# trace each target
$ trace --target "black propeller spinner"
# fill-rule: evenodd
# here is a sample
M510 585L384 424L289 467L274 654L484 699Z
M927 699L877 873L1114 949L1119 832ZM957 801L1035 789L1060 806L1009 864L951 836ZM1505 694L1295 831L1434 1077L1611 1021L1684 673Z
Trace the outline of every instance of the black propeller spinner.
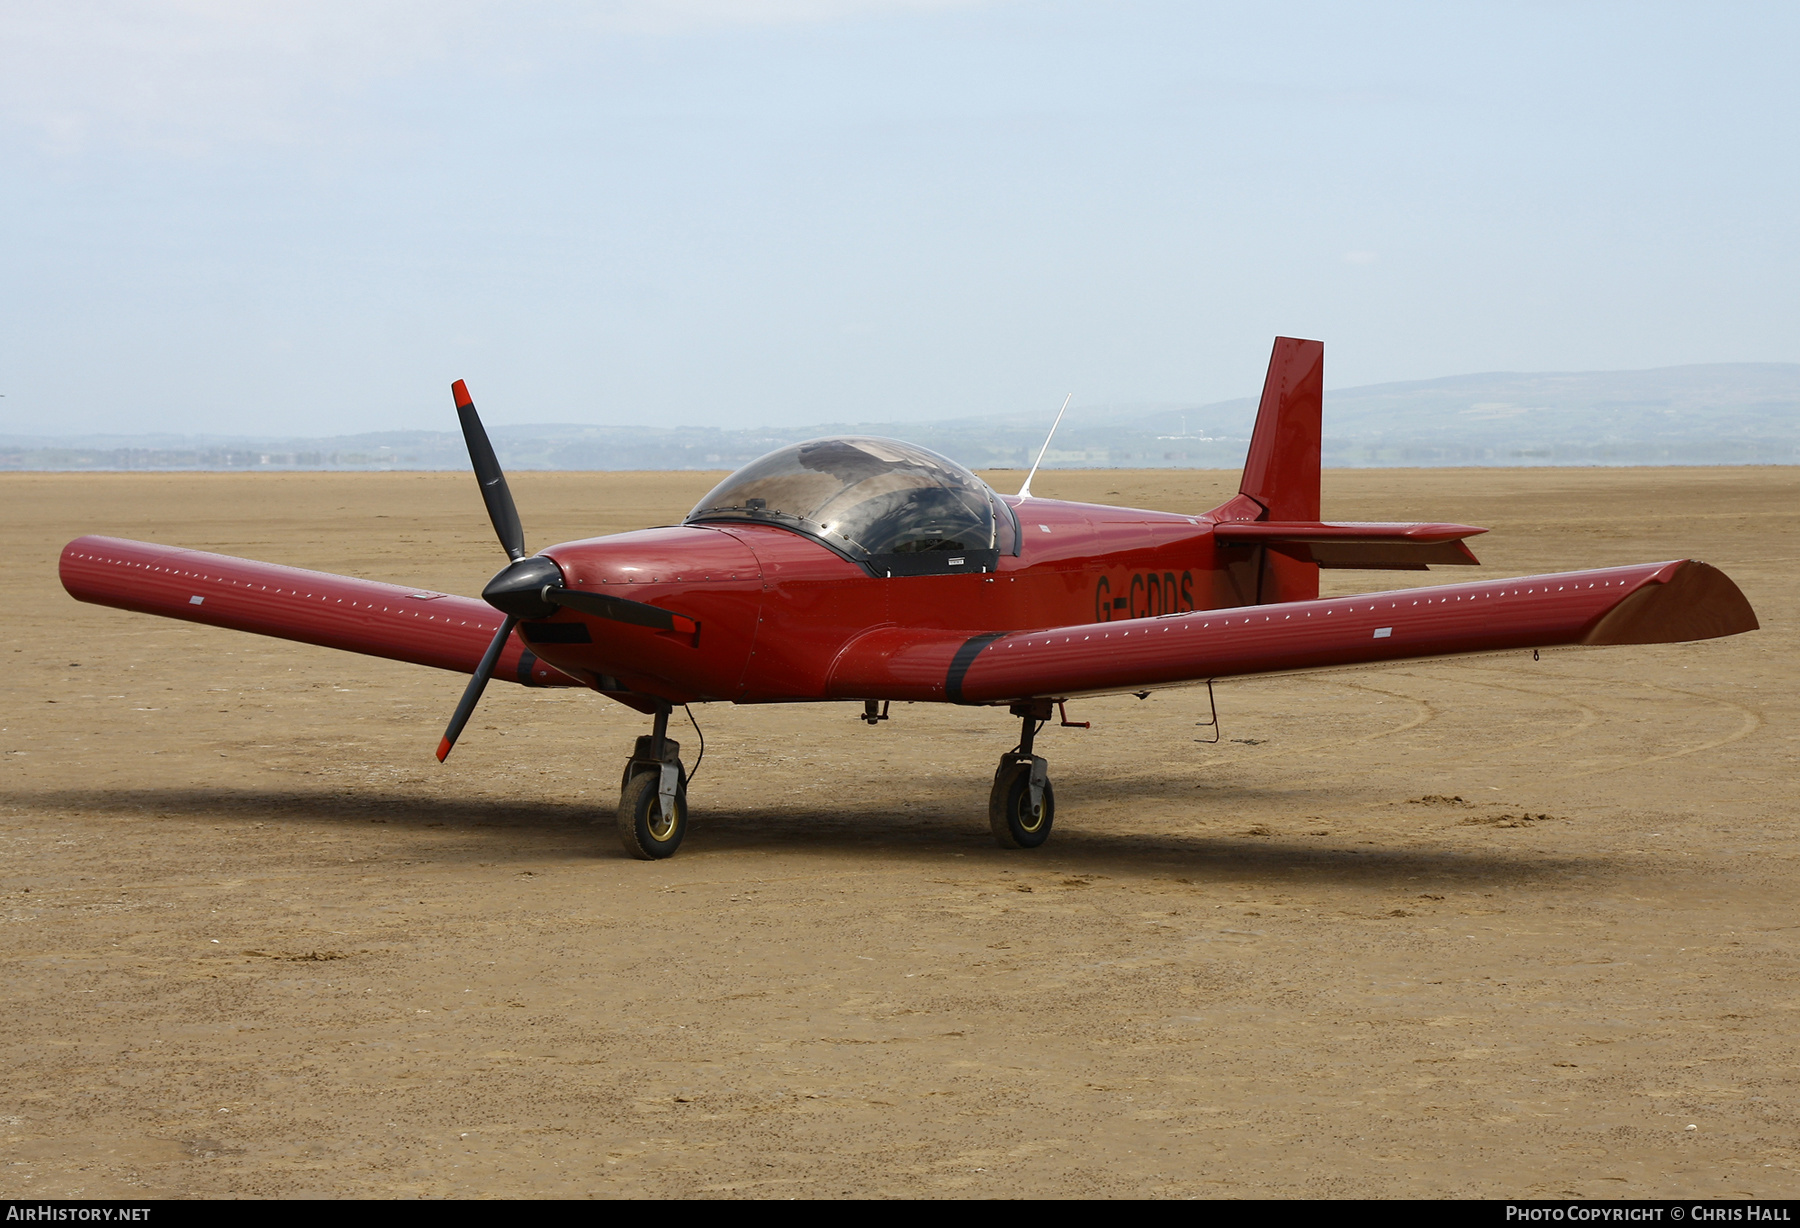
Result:
M466 687L436 752L440 763L449 755L479 700L507 642L520 620L549 617L561 605L598 617L634 625L691 634L698 632L698 622L659 607L604 594L567 588L560 568L552 559L526 555L522 525L506 479L463 380L451 385L457 411L473 466L491 522L510 561L485 587L481 596L506 616Z

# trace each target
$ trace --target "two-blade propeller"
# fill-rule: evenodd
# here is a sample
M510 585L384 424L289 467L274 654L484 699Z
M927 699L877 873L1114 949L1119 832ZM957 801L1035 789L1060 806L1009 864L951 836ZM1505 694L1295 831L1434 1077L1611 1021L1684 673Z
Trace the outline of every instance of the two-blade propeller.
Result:
M484 588L482 597L506 616L466 687L436 752L440 763L449 755L479 700L515 627L522 619L547 617L562 605L593 616L638 626L687 634L697 633L698 623L660 607L599 593L565 587L562 571L551 558L526 556L523 528L503 472L463 380L457 380L451 387L461 426L491 523L510 561Z

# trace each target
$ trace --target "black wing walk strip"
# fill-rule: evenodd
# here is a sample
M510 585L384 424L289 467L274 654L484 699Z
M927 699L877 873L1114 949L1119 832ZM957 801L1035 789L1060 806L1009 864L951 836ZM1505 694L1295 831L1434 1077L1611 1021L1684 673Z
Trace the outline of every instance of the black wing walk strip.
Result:
M961 703L963 681L974 660L985 647L1010 633L1004 632L991 632L973 636L959 647L952 660L946 676L945 695L950 702Z

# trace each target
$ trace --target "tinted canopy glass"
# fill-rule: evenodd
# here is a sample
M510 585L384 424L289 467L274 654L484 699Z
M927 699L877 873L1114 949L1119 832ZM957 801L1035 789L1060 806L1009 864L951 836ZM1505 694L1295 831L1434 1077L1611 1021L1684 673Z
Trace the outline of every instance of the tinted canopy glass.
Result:
M778 450L738 470L702 499L687 518L687 522L741 519L776 524L817 537L861 562L873 557L984 552L995 547L995 508L991 491L977 476L934 451L897 441L870 437L838 437L808 441Z

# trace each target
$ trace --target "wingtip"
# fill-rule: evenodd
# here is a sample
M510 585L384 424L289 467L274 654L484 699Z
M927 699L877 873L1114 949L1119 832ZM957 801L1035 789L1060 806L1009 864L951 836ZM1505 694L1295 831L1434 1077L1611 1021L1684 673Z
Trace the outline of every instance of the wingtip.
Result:
M472 399L464 381L460 379L452 383L452 391L456 408L460 409L472 406Z
M436 752L436 758L441 763L445 761L452 748L453 744L450 738L446 737L441 740Z
M1740 588L1722 571L1698 560L1678 560L1666 566L1602 616L1579 642L1588 645L1612 645L1674 643L1725 637L1759 629L1759 622Z

